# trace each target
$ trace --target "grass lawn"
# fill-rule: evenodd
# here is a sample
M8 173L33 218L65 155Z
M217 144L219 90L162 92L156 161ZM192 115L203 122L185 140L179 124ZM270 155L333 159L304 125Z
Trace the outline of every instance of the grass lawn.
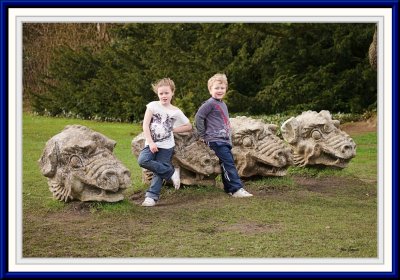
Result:
M286 176L279 178L261 178L245 181L246 189L253 193L255 197L244 199L234 199L223 192L221 182L217 187L183 186L178 192L172 187L164 187L160 201L156 207L146 208L140 206L146 187L141 181L141 170L131 152L130 142L142 130L139 124L110 123L70 119L41 117L23 114L23 193L23 257L65 257L70 258L91 257L129 257L186 258L190 257L247 258L377 258L377 132L362 133L352 136L357 145L357 155L344 170L290 167ZM62 130L66 124L82 124L118 142L114 153L131 172L132 185L125 193L125 199L117 203L83 202L64 203L53 199L45 177L41 175L38 162L47 140Z

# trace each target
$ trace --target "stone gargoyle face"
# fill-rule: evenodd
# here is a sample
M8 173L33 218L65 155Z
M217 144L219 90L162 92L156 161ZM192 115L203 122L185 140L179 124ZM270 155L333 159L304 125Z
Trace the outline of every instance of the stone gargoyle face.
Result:
M116 202L124 199L122 192L131 184L130 175L130 171L114 156L113 152L116 142L99 133L92 130L84 126L76 125L65 126L62 132L54 136L47 142L42 155L39 161L40 168L43 175L48 178L48 182L49 188L55 198L65 202L73 200L88 201L99 201Z
M198 140L195 132L188 132L184 133L175 133L174 136L175 141L174 154L172 160L173 165L180 168L181 183L185 185L215 185L215 179L221 172L218 158L212 150L204 143ZM133 139L131 145L133 154L138 158L140 151L144 148L145 138L143 132ZM142 177L144 183L149 183L152 177L152 173L147 170L143 170Z
M314 111L307 111L296 117L293 117L284 122L281 127L282 137L292 146L294 163L299 166L316 165L334 166L340 168L346 167L351 159L356 156L356 145L351 137L340 129L338 120L332 120L330 112L323 110L318 113Z
M242 116L230 119L232 130L232 137L233 147L232 151L238 171L240 177L263 176L282 176L286 175L286 170L292 163L291 151L280 138L276 136L277 126L272 124L267 124L260 120L253 119L248 117Z

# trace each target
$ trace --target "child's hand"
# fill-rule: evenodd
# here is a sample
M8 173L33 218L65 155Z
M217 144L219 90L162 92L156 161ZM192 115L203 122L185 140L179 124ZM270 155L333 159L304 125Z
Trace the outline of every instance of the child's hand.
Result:
M149 144L150 151L153 153L159 152L158 151L158 149L155 143L150 143L152 144Z

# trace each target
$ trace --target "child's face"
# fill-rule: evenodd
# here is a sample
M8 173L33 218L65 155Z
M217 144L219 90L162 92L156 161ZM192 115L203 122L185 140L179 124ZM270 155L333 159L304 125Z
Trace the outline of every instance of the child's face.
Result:
M222 100L224 96L226 93L226 85L220 82L214 82L211 87L210 89L210 93L213 98L217 99Z
M167 105L171 104L171 100L173 95L173 93L170 87L168 86L162 86L157 89L157 93L160 101L162 105Z

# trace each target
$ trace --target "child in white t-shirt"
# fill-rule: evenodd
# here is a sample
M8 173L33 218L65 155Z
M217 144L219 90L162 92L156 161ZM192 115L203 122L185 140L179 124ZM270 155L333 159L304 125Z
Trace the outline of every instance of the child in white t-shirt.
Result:
M143 122L143 129L146 141L145 145L138 158L138 162L140 166L153 172L153 177L149 188L146 193L146 197L141 206L154 206L159 199L163 179L172 181L176 190L180 188L180 178L179 169L172 166L171 160L175 144L173 133L178 133L190 131L192 127L189 120L180 109L171 104L171 100L174 94L175 88L174 82L168 78L163 78L152 85L153 91L159 96L159 101L150 102L147 106Z

